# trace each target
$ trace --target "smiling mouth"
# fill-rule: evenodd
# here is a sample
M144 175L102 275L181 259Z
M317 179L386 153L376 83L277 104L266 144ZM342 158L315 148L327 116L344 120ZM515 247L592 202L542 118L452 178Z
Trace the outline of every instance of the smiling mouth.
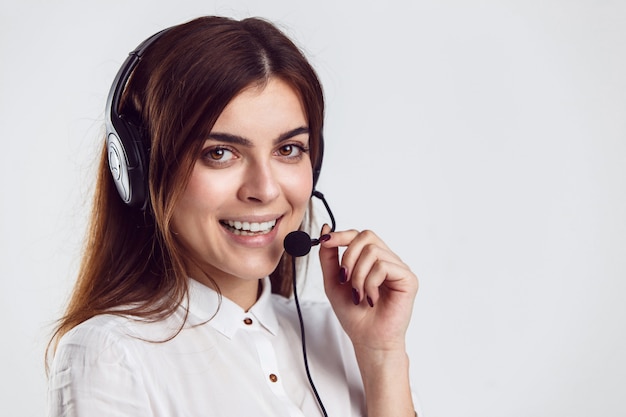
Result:
M272 231L278 221L275 219L270 221L264 222L246 222L227 220L221 220L220 222L227 230L236 235L247 236L252 236L263 235L268 233Z

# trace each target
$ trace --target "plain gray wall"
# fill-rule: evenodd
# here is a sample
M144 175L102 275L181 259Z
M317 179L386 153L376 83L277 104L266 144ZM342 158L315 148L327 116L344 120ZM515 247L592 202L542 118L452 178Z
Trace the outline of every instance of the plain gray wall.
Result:
M53 323L61 313L76 272L101 135L104 104L111 80L127 53L151 33L200 15L262 16L277 22L303 47L321 76L328 102L326 131L327 153L319 186L333 207L339 228L373 229L412 266L422 282L409 335L413 381L428 417L550 417L625 416L626 376L626 126L626 2L605 0L409 1L266 0L262 1L3 1L0 19L0 118L2 133L0 160L0 310L2 317L0 415L43 416L46 386L42 354Z

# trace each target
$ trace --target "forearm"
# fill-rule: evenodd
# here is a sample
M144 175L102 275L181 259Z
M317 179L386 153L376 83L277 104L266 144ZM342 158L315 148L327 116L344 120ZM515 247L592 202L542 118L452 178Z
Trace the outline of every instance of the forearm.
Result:
M409 358L404 349L389 351L380 351L367 348L354 348L364 384L368 417L415 417L414 405L412 399L409 377Z

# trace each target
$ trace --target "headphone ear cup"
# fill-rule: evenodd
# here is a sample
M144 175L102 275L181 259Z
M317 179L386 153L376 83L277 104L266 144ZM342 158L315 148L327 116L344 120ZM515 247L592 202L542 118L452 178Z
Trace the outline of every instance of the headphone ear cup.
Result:
M110 129L107 133L107 149L109 168L118 192L123 201L128 205L136 208L145 209L147 205L147 157L140 131L133 123L122 117L117 124L117 129Z

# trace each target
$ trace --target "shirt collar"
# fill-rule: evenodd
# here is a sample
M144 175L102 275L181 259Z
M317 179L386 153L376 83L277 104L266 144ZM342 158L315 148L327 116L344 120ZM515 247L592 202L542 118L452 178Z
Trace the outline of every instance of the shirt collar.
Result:
M247 311L229 299L220 295L213 289L193 279L189 278L189 302L188 306L189 314L195 318L190 324L201 324L205 322L228 338L232 338L238 330L263 329L276 336L278 328L278 322L272 303L271 280L267 277L261 280L262 292L256 303Z

